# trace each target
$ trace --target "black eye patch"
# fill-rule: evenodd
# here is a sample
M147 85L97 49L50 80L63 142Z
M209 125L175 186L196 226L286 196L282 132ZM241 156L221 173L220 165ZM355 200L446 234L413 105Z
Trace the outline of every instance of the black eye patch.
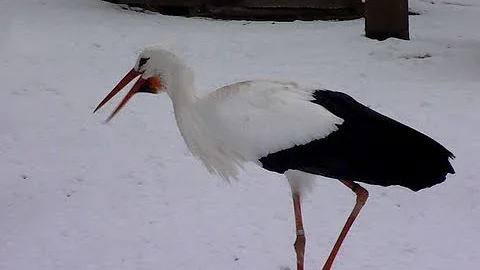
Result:
M139 68L145 64L150 58L141 58L139 61Z

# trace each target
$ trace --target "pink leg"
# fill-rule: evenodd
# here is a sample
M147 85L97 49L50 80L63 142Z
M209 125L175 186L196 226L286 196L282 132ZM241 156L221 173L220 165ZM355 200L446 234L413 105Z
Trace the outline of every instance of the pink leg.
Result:
M295 241L294 246L296 252L297 262L297 270L304 270L304 258L305 246L306 240L303 227L302 215L301 211L300 196L299 194L292 194L292 197L294 206L295 218L296 228L296 232L297 236Z
M357 196L355 205L342 230L328 258L322 270L330 270L334 260L349 230L360 211L366 202L368 197L368 191L359 185L351 181L340 180L343 184L350 188Z

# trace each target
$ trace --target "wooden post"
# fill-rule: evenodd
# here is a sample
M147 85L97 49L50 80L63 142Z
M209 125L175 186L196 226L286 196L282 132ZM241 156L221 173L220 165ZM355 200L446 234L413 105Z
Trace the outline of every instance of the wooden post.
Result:
M366 37L379 40L384 40L391 37L402 39L409 40L408 2L409 0L366 0L365 7L365 27Z

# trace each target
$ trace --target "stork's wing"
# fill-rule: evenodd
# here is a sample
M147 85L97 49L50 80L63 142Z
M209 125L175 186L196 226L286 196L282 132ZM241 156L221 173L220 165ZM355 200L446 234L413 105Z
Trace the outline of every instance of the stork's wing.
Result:
M199 109L210 132L227 147L240 154L247 160L257 160L266 155L323 138L337 130L343 121L322 106L312 103L314 90L300 88L296 84L267 81L248 81L230 85L219 89L198 102Z
M343 118L344 122L339 129L321 140L315 140L301 146L283 150L263 157L259 160L265 169L282 173L290 168L334 178L355 181L359 181L382 186L397 185L403 186L416 191L443 182L448 173L455 173L449 159L454 157L452 153L433 139L411 128L381 114L359 103L346 94L332 91L319 90L314 93L314 102Z

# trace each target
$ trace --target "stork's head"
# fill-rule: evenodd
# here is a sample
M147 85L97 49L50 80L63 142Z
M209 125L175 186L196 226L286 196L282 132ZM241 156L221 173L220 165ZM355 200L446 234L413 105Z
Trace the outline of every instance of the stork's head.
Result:
M176 57L175 55L158 47L150 47L145 49L140 53L134 66L103 100L99 104L94 111L95 112L99 109L106 103L130 82L138 77L138 79L131 89L112 113L107 120L107 122L113 118L135 93L147 93L156 94L167 90L168 84L168 80L178 69L181 63Z

